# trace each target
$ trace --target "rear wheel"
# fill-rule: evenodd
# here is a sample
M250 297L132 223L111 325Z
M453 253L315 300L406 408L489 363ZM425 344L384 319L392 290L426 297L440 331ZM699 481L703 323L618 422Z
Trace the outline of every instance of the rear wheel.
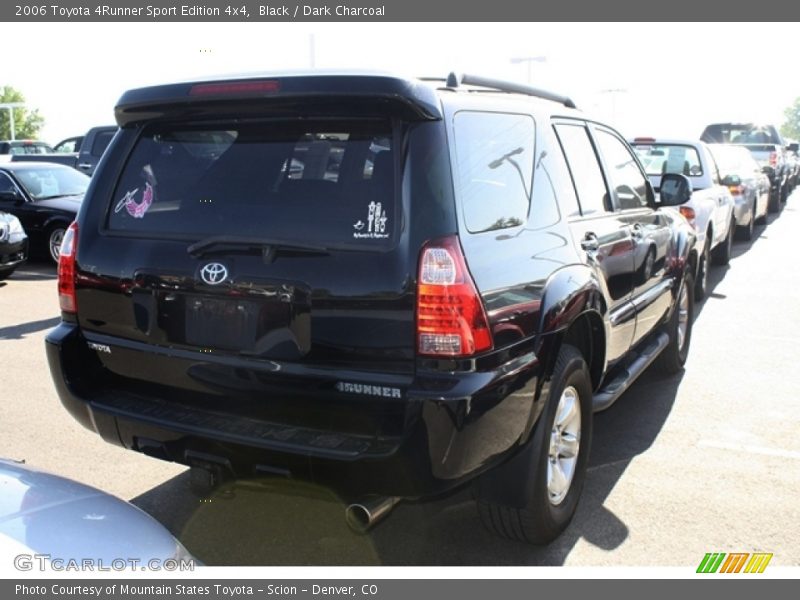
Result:
M694 316L693 287L693 277L687 269L684 274L678 293L676 305L673 309L672 315L665 325L664 330L669 336L670 340L667 346L657 358L654 364L658 370L665 374L670 375L676 374L682 370L687 359L691 338L692 324Z
M713 256L713 262L717 265L725 265L729 264L732 252L732 246L734 234L736 229L735 220L732 219L730 223L726 239L714 249Z
M756 219L756 208L754 203L749 219L749 223L746 225L737 227L737 237L742 240L749 241L753 239Z
M2 281L6 279L11 276L11 275L14 271L16 267L14 268L8 269L0 271L0 281Z
M488 529L501 536L534 544L545 544L551 542L567 527L575 512L585 477L592 430L592 413L591 409L592 387L588 368L582 355L575 347L565 344L560 351L553 375L547 404L535 427L533 438L519 455L489 474L490 479L482 478L475 486L478 509L481 520Z
M708 271L710 255L710 244L711 234L709 231L706 236L706 240L702 254L698 259L698 264L696 282L694 289L694 300L698 302L703 300L706 296L708 279Z
M768 206L768 213L776 213L780 211L781 207L782 187L779 187L775 190L771 190Z

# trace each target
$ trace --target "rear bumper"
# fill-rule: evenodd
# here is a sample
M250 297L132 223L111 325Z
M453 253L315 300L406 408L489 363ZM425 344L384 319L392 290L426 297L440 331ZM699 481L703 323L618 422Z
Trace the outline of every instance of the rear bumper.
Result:
M466 372L418 372L399 398L368 398L371 411L380 402L394 424L370 433L350 427L306 427L301 423L284 421L279 413L244 415L227 412L225 395L211 400L217 405L197 404L189 392L153 393L151 389L109 374L102 366L95 350L89 348L78 326L64 322L49 333L46 340L48 362L61 402L76 420L111 443L163 459L189 465L217 465L238 478L277 474L317 482L349 497L370 494L411 497L434 494L455 487L510 456L525 442L540 410L536 400L541 367L532 350L510 353L496 368ZM259 401L270 403L273 399L266 396Z
M28 253L28 238L23 238L22 240L12 243L0 243L0 271L4 271L14 269L27 261Z

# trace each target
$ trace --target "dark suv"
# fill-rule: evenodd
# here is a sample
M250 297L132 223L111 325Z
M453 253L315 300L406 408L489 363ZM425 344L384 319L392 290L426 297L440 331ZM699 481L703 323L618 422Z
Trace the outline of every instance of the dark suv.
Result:
M115 111L121 130L112 142L62 247L58 283L63 322L46 337L49 363L62 402L77 420L112 443L222 477L289 476L317 480L354 500L347 513L351 526L365 528L402 498L418 498L473 481L481 515L489 527L510 537L544 544L559 535L574 513L585 475L594 412L608 407L653 360L670 374L681 369L688 352L693 310L694 233L678 212L661 209L634 153L618 133L575 110L569 99L527 87L467 76L432 82L373 75L300 75L167 85L127 91ZM687 201L691 186L683 175L664 176L659 204Z

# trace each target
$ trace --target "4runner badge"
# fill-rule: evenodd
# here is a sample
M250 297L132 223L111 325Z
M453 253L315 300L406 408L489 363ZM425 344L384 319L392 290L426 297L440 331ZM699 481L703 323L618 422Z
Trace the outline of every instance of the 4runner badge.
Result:
M228 278L228 271L226 267L220 263L209 263L202 267L200 274L202 281L209 285L217 285L222 283Z
M388 220L386 212L382 206L382 202L373 202L368 205L368 213L366 223L359 219L353 226L354 230L353 237L356 239L387 239L390 234L386 232Z
M341 381L336 383L335 387L339 392L346 393L352 393L361 395L378 396L388 398L402 398L400 388L345 382Z

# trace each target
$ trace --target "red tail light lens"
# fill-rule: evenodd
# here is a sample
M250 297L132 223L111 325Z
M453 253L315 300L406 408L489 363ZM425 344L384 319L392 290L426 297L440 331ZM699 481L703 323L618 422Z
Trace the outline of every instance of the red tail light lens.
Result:
M67 230L62 241L61 250L58 265L58 291L60 308L62 312L74 314L77 312L77 306L75 286L76 266L76 253L78 234L78 225L74 221Z
M731 194L734 195L740 195L744 194L745 189L743 185L729 185L728 188Z
M778 160L778 156L777 152L772 152L770 153L769 162L770 166L775 167L777 166Z
M687 220L694 228L695 225L696 213L691 207L685 206L680 206L679 211Z
M467 268L463 253L456 235L427 243L422 251L419 266L417 292L417 350L421 355L454 357L469 356L492 348L493 342L481 298Z

